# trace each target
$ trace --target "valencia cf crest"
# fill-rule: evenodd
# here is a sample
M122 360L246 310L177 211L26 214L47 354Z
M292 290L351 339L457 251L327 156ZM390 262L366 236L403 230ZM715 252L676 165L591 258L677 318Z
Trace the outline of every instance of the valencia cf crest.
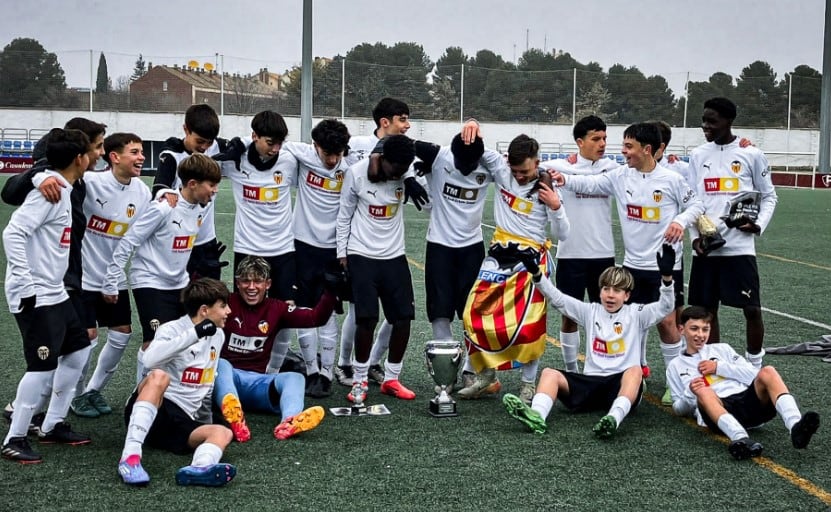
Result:
M653 193L653 199L656 203L660 203L662 199L662 191L660 190L654 190Z
M130 203L127 207L126 212L127 218L131 218L135 215L136 211L136 207L134 204Z
M334 173L334 177L336 181L341 182L344 180L344 174L343 170L338 170Z
M203 218L201 214L200 214L197 219L197 227L201 227L203 220Z
M404 191L402 187L398 187L395 191L395 195L396 199L400 201L403 197L404 195Z
M737 160L735 160L731 162L731 170L734 174L738 174L741 172L742 168L741 162Z
M263 334L267 334L269 330L269 324L266 320L261 320L258 324L258 328Z
M623 327L621 323L616 321L613 325L613 329L614 331L617 335L621 335L623 331Z
M274 182L278 185L281 185L283 180L283 175L281 171L275 171L273 174L273 178Z
M475 176L475 180L478 185L482 185L485 181L486 177L485 174L481 173L477 173Z
M50 352L49 347L45 346L40 346L37 350L37 354L39 359L44 360L48 359Z
M158 329L160 325L160 321L157 319L152 319L151 321L150 319L149 325L152 330L155 331Z
M216 349L215 347L211 347L210 358L211 362L212 361L216 360L217 356Z

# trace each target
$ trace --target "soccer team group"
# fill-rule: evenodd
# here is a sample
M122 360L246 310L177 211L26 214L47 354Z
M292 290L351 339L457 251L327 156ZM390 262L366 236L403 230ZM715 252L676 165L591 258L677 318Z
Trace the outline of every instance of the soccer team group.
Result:
M113 412L103 395L131 339L130 288L141 325L142 346L137 355L136 386L123 413L127 430L117 472L127 485L146 485L151 479L140 463L144 444L193 457L176 475L177 484L219 486L232 480L237 468L220 460L227 445L251 439L243 411L271 412L281 418L273 433L281 441L318 426L325 414L322 406L305 407L305 397L329 397L334 380L350 389L346 398L355 405L366 401L370 380L380 385L380 392L407 401L416 397L399 379L415 313L412 279L405 254L403 205L408 201L429 213L425 267L426 311L436 341L453 339L452 319L462 318L469 353L455 395L466 400L500 393L496 369L514 360L522 364L519 392L501 397L508 414L542 435L556 399L571 411L605 410L592 431L600 438L612 437L632 408L638 405L649 370L644 351L648 330L657 325L667 376L665 405L730 438L729 451L737 460L760 455L763 449L746 431L779 415L789 430L794 448L805 448L820 425L816 412L802 413L775 368L763 365L763 329L754 242L770 222L777 200L764 153L731 133L737 107L727 98L714 98L705 102L701 124L708 142L692 152L689 164L663 154L672 134L665 122L635 123L624 130L624 166L605 158L606 124L594 115L579 120L572 131L580 152L567 159L540 163L538 141L521 134L511 141L506 156L485 148L477 121L469 120L446 147L407 138L410 108L398 99L383 98L373 111L375 134L351 137L344 123L324 119L311 131L312 144L285 141L289 130L280 114L265 110L252 118L252 136L219 140L219 118L209 105L193 105L185 114L184 137L165 141L152 190L139 179L144 161L141 137L132 133L105 134L105 125L79 117L52 131L36 146L34 168L7 181L1 197L17 207L3 232L6 298L22 335L26 370L4 415L11 424L2 444L3 457L23 463L41 462L27 435L43 443L85 445L91 440L65 422L70 409L79 416L94 417ZM512 279L520 293L560 310L564 369L538 369L545 336L515 350L512 335L481 343L474 331L489 339L494 324L472 326L471 315L485 309L498 320L507 301L484 300L483 275ZM213 200L222 177L229 180L236 206L233 247L234 291L220 280L225 246L216 238ZM719 340L718 305L741 308L746 319L747 351L744 358ZM730 198L747 191L758 191L758 208L752 215L724 216ZM496 230L487 249L480 229L489 186L495 187L494 214ZM684 231L689 229L693 250L688 307L684 307L682 260ZM625 247L623 266L615 266L611 198L615 198ZM302 374L287 355L292 335L298 337ZM547 248L557 240L555 283L550 282ZM95 362L89 359L101 326L108 334ZM578 368L582 325L586 342L583 371ZM92 171L101 155L109 165L105 171ZM346 312L339 330L335 314ZM506 329L522 331L522 320Z

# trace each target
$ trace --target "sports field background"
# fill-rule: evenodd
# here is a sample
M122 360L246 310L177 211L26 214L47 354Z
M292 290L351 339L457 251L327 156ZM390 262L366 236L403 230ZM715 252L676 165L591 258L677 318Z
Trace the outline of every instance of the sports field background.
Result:
M247 444L231 444L223 459L237 465L238 477L224 489L177 488L172 475L191 459L145 448L143 463L152 478L147 489L127 488L115 472L125 432L121 407L133 388L137 339L133 339L119 371L104 394L117 412L94 420L68 416L75 430L92 434L93 444L81 447L39 446L44 463L27 467L0 459L0 510L365 510L754 510L827 510L831 505L829 374L831 366L817 358L798 356L767 356L764 363L776 365L803 410L817 410L823 423L807 450L795 451L779 418L751 435L765 445L764 458L735 462L727 453L725 443L658 404L664 389L664 367L653 328L648 353L653 372L643 403L623 424L615 439L597 441L590 431L600 414L569 414L557 405L549 418L549 433L536 437L505 413L500 400L458 401L459 418L433 419L426 410L434 386L425 369L423 347L432 332L424 314L423 269L427 215L407 207L407 250L416 293L417 314L401 379L417 393L416 401L400 401L380 394L376 385L370 387L368 403L385 403L393 412L388 417L334 418L328 414L319 428L287 441L276 441L270 433L279 418L254 414L247 416L253 437ZM831 332L829 309L831 258L831 196L824 191L780 189L778 207L768 230L757 242L768 347L812 340ZM24 367L19 333L4 299L0 300L0 406L12 399ZM217 203L218 238L232 245L233 205L228 184L222 183ZM744 322L739 312L725 308L721 314L722 338L744 353ZM332 398L306 400L327 407L346 405L347 388L335 384ZM505 392L518 392L519 376L517 371L499 375ZM562 366L561 350L549 345L541 366ZM559 333L559 314L549 309L549 335L554 339ZM0 224L6 225L11 209L0 204ZM230 284L232 274L226 267L223 278ZM619 261L623 247L618 237Z

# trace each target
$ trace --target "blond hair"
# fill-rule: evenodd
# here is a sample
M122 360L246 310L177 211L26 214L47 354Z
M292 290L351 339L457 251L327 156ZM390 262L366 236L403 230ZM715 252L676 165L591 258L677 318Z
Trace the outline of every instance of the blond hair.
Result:
M617 266L612 266L604 270L599 277L599 285L601 288L606 287L610 287L630 292L634 289L634 279L631 273L625 268Z

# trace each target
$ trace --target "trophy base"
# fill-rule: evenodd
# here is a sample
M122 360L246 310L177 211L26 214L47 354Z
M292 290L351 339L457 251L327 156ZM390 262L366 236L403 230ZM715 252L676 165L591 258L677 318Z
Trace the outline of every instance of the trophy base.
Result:
M713 251L719 249L725 245L727 241L719 234L715 234L717 235L706 236L702 239L701 244L701 249L704 255L706 255Z
M459 416L456 408L456 401L444 402L438 402L436 398L429 401L429 413L434 417L438 418Z
M329 409L330 413L334 416L377 416L390 415L391 411L383 404L377 404L375 405L365 405L346 407L333 407Z

